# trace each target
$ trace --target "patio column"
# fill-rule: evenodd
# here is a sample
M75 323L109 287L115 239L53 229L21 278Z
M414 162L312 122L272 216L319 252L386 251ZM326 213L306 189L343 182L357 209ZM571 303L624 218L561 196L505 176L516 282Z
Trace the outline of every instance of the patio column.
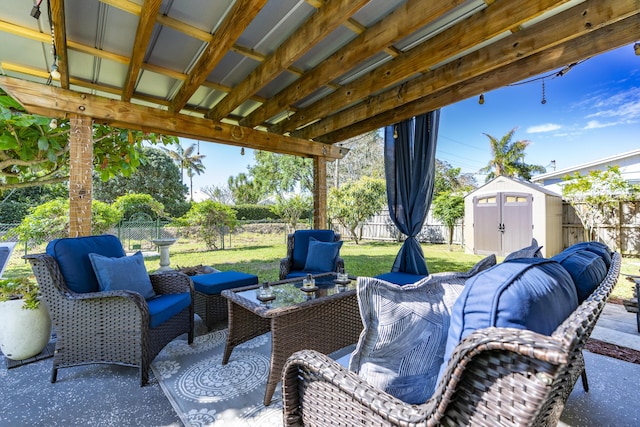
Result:
M92 189L93 149L92 126L92 118L75 114L70 116L70 174L69 178L70 218L69 236L74 237L91 235L92 229L91 219Z
M317 157L313 157L313 178L314 182L313 189L313 196L314 210L313 215L314 219L313 226L314 229L324 229L328 227L327 218L327 173L326 164L327 162L325 157L315 156Z

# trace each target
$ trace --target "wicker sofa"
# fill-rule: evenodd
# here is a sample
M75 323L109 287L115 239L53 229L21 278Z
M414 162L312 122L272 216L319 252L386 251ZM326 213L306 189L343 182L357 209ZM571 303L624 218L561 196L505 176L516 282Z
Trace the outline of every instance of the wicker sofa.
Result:
M289 358L283 371L283 389L284 421L286 426L326 426L330 425L353 426L391 426L478 425L486 426L505 425L556 425L564 408L565 403L577 380L584 372L583 348L619 275L621 256L615 252L606 276L585 301L580 304L550 336L519 329L492 327L475 331L458 343L431 398L422 404L410 405L370 385L354 373L322 354L308 350L297 352Z

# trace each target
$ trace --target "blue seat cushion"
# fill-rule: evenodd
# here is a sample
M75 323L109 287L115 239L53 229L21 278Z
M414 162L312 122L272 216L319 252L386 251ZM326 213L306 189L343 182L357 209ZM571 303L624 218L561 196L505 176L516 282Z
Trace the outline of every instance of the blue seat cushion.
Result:
M116 257L108 257L94 253L87 254L90 260L97 278L100 291L125 290L135 291L140 294L146 299L150 299L156 295L144 263L143 253L139 251L130 256Z
M189 292L184 293L168 294L159 295L147 301L150 318L150 328L154 328L159 326L191 305L191 296Z
M483 271L467 280L462 293L454 305L443 364L440 377L458 342L476 330L491 327L500 327L526 329L549 336L576 308L578 304L577 292L572 279L568 272L556 261L543 258L521 258L505 262Z
M505 257L504 261L508 261L514 259L523 258L527 258L542 257L541 251L542 247L538 245L537 239L533 238L531 244L531 245L510 253Z
M594 253L600 256L604 262L607 269L609 269L612 261L611 252L608 247L604 244L596 241L592 241L588 242L583 242L575 244L566 249L563 252L575 251L580 250L586 250Z
M125 256L125 252L118 238L112 235L101 235L72 238L66 238L56 239L47 244L46 253L56 259L67 286L71 291L79 293L95 292L99 292L99 284L88 256L89 253L95 253L109 257L120 257Z
M307 257L309 242L309 238L312 237L319 241L328 242L335 242L335 234L333 230L299 230L294 233L293 242L294 240L292 255L292 270L300 270L304 269Z
M557 255L551 258L559 263L568 271L572 278L576 287L578 298L578 302L581 303L589 297L607 275L607 268L603 259L596 253L587 250L571 249L573 250L564 251Z
M425 275L417 275L408 273L400 272L389 272L374 276L377 278L394 284L401 285L413 284L427 276Z
M318 240L311 236L309 240L307 257L304 268L305 271L315 271L330 272L336 270L336 261L343 241L324 242Z
M225 271L216 273L192 276L191 277L194 284L194 289L201 293L209 295L220 294L223 290L258 284L258 277L254 275L235 271Z

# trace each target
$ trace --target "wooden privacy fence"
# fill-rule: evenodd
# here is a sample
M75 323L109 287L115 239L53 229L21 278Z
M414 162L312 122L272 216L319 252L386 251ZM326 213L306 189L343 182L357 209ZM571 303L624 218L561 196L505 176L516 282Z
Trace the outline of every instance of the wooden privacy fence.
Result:
M387 208L367 220L358 231L363 240L397 241L404 239L404 235L401 234L391 220ZM449 228L433 217L430 211L418 237L418 240L423 243L441 243L446 244L449 240ZM462 245L464 242L462 228L462 222L454 227L452 244ZM340 233L343 239L351 240L351 235L348 229L340 225L337 221L332 221L332 227L336 232Z

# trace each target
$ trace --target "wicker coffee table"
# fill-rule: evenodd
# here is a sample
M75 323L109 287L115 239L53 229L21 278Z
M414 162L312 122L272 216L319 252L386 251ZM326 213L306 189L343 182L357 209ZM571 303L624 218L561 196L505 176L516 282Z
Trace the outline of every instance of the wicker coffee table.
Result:
M222 291L222 296L228 299L229 320L228 318L229 331L222 364L227 363L235 346L270 331L272 342L270 369L264 397L264 404L269 405L276 387L281 378L281 373L286 359L294 352L305 349L311 349L327 354L356 342L363 327L359 312L354 281L347 287L334 285L335 273L327 273L314 276L318 290L309 294L301 290L302 278L286 280L271 283L275 299L266 303L258 300L256 290L261 286L251 286Z

